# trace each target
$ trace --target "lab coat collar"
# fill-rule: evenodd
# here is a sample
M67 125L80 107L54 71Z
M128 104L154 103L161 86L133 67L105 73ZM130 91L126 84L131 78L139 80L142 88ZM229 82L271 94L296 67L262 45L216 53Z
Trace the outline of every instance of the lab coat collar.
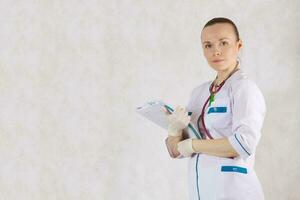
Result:
M231 75L226 82L234 82L235 80L247 78L246 77L245 71L241 68L240 63L238 65L240 69Z

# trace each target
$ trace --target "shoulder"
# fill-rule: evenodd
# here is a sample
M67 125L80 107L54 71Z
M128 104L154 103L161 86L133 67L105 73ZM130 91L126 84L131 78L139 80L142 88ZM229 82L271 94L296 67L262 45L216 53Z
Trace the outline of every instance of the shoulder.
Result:
M236 103L238 102L244 105L245 106L252 104L260 105L265 109L266 106L264 97L260 89L256 83L252 79L248 78L244 72L242 72L231 81L230 86L233 99Z
M187 108L189 110L193 110L195 107L195 105L199 105L203 101L203 97L207 97L209 94L209 86L211 82L209 81L207 81L193 88L190 94L189 101Z
M253 80L249 78L243 70L239 70L241 71L232 79L230 83L230 87L232 91L233 94L239 92L246 93L250 93L254 92L257 93L261 93L261 91L259 87L257 85Z
M192 93L192 94L196 93L200 93L205 91L210 89L209 88L209 87L212 81L207 81L193 88Z
M199 97L203 96L207 96L209 93L209 86L211 82L212 81L207 81L193 88L190 94L190 101L192 102Z

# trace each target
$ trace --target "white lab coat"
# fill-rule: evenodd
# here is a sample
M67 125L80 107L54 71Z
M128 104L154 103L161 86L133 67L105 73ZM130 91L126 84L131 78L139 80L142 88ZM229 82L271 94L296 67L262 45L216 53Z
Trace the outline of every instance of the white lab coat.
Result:
M243 70L241 68L231 76L227 80L219 92L215 95L215 100L210 107L206 107L204 118L207 129L214 139L221 138L228 138L230 143L239 155L233 159L213 156L206 154L194 154L189 160L189 194L191 200L263 200L264 196L262 188L254 170L255 150L261 136L261 129L263 124L266 108L264 98L260 90L252 80L248 79ZM210 94L209 87L212 82L211 80L195 88L192 92L187 108L188 111L192 111L191 122L197 128L197 120L201 112L203 106ZM203 132L203 128L201 125L199 129Z

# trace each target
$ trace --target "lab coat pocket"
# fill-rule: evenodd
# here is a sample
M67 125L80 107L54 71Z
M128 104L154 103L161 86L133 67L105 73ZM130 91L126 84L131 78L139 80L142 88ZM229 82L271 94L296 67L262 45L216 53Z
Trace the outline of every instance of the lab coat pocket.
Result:
M219 171L221 181L222 179L223 186L221 190L219 199L223 199L238 200L242 199L247 195L246 193L249 189L249 179L248 181L249 176L248 172L248 168L243 166L237 165L230 165L224 164L226 165L221 165Z
M211 129L211 127L218 128L223 128L227 127L232 123L231 120L232 116L231 114L231 110L230 106L229 99L225 98L218 98L220 99L216 99L214 103L208 108L206 115L206 122Z

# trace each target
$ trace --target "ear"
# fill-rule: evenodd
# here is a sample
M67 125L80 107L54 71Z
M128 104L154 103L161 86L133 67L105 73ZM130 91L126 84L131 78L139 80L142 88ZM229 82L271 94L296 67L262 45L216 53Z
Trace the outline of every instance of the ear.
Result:
M238 43L238 48L241 48L243 45L243 43L241 39L240 39Z

